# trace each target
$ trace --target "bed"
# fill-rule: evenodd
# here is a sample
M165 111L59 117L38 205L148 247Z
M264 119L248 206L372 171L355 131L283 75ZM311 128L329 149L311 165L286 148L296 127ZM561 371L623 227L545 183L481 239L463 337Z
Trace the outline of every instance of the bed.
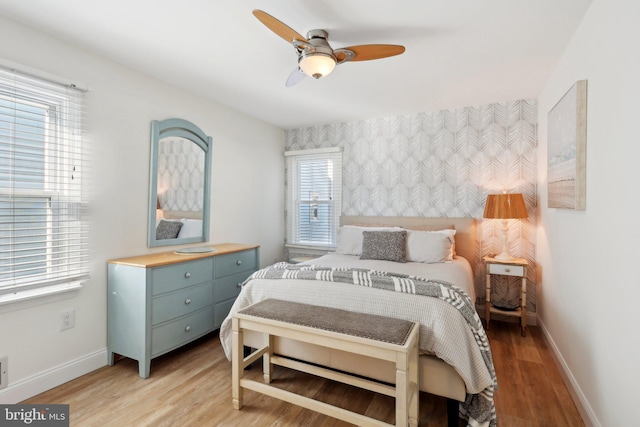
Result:
M474 220L470 218L354 217L342 217L339 242L337 251L295 266L282 263L260 271L246 282L228 317L221 326L220 338L227 357L231 357L231 316L237 311L267 297L400 318L420 322L420 390L449 399L449 425L457 425L457 402L461 402L460 415L469 420L469 425L496 425L493 392L496 383L490 351L477 313L462 315L459 308L445 299L391 290L376 286L357 286L333 278L334 274L348 272L344 276L351 277L352 267L367 272L367 281L372 275L396 284L405 277L411 278L411 286L440 286L446 292L452 287L456 293L459 287L472 308L475 300L472 267L468 260L475 256ZM279 354L387 382L394 382L394 368L380 360L357 357L343 352L293 341L281 340L275 343L275 351ZM398 239L402 233L405 238L396 245L404 244L407 262L390 261L395 255L381 255L374 252L381 243L375 239ZM441 235L450 236L455 232L455 246L441 246ZM262 337L249 335L244 342L260 344ZM304 275L314 275L324 280L308 280ZM415 237L432 239L437 238L437 242L420 240ZM383 246L395 246L384 240ZM363 240L354 239L358 232Z
M156 235L160 240L167 239L179 239L186 238L201 237L203 233L202 211L190 211L158 210L156 216Z

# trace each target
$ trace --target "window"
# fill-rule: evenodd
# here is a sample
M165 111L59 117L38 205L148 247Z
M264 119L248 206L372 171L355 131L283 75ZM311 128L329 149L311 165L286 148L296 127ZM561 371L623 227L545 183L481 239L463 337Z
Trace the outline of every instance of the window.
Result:
M82 180L83 169L81 147L82 92L71 86L54 83L0 67L0 297L19 292L88 279L88 230L85 219L86 204L83 199Z
M341 209L342 169L342 154L339 148L297 151L286 152L288 189L287 194L287 244L301 246L335 247L337 240L337 231Z

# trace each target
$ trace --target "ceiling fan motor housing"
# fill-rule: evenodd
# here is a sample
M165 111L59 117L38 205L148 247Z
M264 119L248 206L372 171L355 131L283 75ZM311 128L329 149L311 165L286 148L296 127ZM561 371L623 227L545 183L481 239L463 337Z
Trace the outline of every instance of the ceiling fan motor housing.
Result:
M299 51L298 63L303 72L317 79L325 76L332 72L335 67L337 60L327 40L328 34L326 31L319 29L317 30L312 30L307 33L307 43L303 43L295 44ZM306 72L312 63L313 73Z

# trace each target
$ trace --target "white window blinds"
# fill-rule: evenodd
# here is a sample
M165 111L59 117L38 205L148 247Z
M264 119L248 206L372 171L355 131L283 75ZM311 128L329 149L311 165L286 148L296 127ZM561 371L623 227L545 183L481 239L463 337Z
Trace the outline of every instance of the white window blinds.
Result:
M291 245L332 247L336 246L339 217L341 213L342 165L342 154L339 148L297 151L286 152L287 164L287 243Z
M84 279L88 276L88 231L82 184L83 166L82 147L83 93L71 86L54 83L0 67L0 294Z

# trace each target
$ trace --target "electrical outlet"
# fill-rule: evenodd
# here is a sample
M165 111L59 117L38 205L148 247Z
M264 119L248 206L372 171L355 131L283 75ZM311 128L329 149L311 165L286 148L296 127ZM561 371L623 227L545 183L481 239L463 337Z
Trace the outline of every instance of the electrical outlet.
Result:
M75 311L74 309L70 309L62 312L61 311L60 322L60 329L61 331L73 328L75 325Z
M8 385L8 358L9 357L5 356L0 358L0 389L6 388Z

